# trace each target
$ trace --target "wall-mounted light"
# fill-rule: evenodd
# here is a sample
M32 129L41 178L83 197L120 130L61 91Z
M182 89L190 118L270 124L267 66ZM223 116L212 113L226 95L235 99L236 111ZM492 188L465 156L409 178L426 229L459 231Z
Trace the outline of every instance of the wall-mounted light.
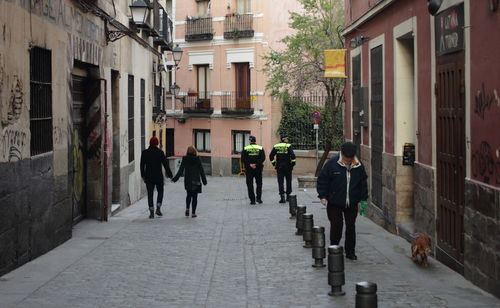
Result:
M180 87L174 82L170 87L170 93L174 95L174 96L178 96L180 89Z
M175 66L177 66L181 60L182 59L183 51L179 46L177 43L176 45L172 50L173 59L175 63Z
M361 45L368 39L367 37L359 36L360 37L356 37L350 40L349 45L350 48L355 48Z
M443 0L428 0L428 12L433 16L438 12L442 4Z
M138 26L145 25L149 14L149 5L143 0L136 0L129 6L131 11L132 19L133 22Z

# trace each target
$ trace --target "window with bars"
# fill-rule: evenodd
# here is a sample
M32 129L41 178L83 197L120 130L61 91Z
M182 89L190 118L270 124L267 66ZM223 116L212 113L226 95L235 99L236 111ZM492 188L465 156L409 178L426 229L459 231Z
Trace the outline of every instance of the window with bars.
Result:
M146 128L145 127L145 80L141 78L140 83L140 94L141 114L141 151L145 150L145 132Z
M132 75L128 75L128 143L129 159L129 163L133 161L134 161L134 76Z
M249 145L250 144L249 139L251 132L249 131L232 131L233 143L233 154L241 154L245 146Z
M211 137L210 130L194 130L195 148L200 152L205 152L209 153L211 150L211 144L210 146L211 141Z
M51 58L51 51L43 48L35 47L30 50L30 130L31 136L30 151L32 156L52 151L53 150L52 113L52 81Z

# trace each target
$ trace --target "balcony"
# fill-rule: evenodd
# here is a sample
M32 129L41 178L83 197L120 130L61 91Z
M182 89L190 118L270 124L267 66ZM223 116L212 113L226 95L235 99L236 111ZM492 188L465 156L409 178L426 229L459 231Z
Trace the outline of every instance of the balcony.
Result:
M253 21L253 14L244 14L240 15L232 15L226 16L224 23L224 38L229 39L250 38L254 36Z
M202 92L200 93L196 93L190 94L184 98L183 112L193 114L213 114L213 109L211 106L211 92Z
M231 91L227 91L222 93L221 100L221 113L228 115L251 115L254 113L254 109L252 105L252 97L249 92Z
M154 42L155 46L161 46L161 51L170 50L172 46L173 42L173 35L172 37L173 29L173 23L164 8L160 5L158 9L158 32L157 30L158 35L154 38Z
M206 18L195 18L187 19L185 38L186 41L192 41L213 40L213 32L212 17L208 17Z

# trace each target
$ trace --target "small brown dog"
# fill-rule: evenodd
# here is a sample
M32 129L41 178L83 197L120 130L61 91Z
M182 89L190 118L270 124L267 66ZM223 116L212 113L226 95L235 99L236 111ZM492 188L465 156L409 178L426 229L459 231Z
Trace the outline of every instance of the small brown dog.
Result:
M429 266L428 265L428 254L430 253L431 249L431 240L429 236L425 234L421 233L415 233L414 235L414 239L411 244L412 258L411 258L414 262L418 261L418 257L419 255L421 260L420 264L425 267Z

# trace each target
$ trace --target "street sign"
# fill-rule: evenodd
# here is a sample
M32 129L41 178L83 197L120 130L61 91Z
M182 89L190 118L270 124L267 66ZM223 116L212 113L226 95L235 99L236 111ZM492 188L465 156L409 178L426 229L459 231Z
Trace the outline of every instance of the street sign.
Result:
M313 119L314 123L315 124L319 124L320 122L320 118L321 116L319 111L317 110L315 110L312 114Z

